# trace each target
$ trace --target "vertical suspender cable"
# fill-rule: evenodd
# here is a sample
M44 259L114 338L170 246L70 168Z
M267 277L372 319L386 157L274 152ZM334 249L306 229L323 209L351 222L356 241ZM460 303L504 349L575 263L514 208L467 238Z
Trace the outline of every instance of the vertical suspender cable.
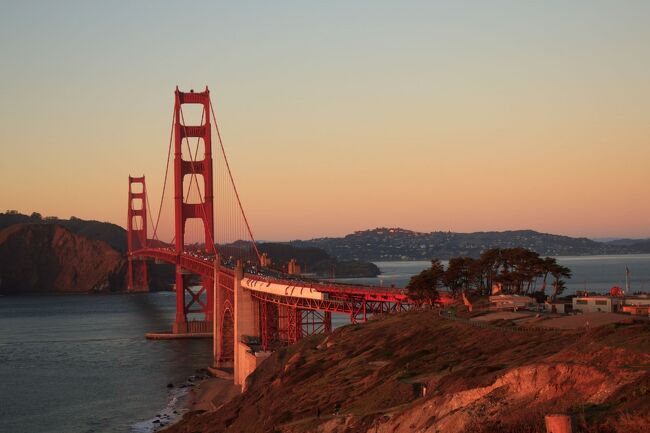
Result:
M215 126L216 131L220 146L224 159L227 170L239 208L243 217L245 225L253 245L258 261L260 261L261 257L258 249L251 229L244 211L230 168L223 143L221 137L218 125L211 100L210 101L210 107Z

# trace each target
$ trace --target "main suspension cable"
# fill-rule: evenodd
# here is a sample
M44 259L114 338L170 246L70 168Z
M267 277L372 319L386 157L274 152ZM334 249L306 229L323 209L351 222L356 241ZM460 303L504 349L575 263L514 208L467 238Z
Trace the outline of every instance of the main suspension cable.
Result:
M164 178L163 188L160 203L153 234L151 239L155 239L157 235L157 231L162 211L163 204L166 188L169 169L169 165L173 138L174 128L174 122L175 112L173 109L172 114L172 119L171 123L170 134L167 159Z

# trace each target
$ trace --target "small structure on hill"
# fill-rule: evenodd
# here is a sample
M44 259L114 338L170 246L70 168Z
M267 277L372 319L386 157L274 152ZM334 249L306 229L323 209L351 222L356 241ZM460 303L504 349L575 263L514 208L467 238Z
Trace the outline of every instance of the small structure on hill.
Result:
M627 314L645 316L650 316L650 297L646 294L640 294L642 295L630 296L626 296L622 307L622 311Z
M620 311L623 304L624 298L601 295L595 296L577 296L573 298L572 306L573 310L580 311L584 313L599 312L616 312Z
M623 305L622 308L622 312L633 315L642 316L650 316L650 305Z
M535 300L529 296L513 295L492 295L489 298L490 307L489 305L490 310L509 310L516 311L520 309L527 309L532 308L535 304Z

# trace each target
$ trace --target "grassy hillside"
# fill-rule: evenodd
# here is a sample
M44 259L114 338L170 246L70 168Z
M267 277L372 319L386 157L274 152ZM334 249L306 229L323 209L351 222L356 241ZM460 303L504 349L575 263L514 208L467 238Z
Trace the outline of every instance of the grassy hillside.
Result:
M547 413L569 413L575 416L581 432L643 432L650 420L650 326L646 324L616 325L588 331L538 331L516 332L500 328L479 328L441 318L434 312L411 312L375 320L364 325L339 328L330 337L316 336L273 354L251 377L248 390L215 412L189 413L181 423L168 429L168 433L215 432L415 432L531 432L545 432L543 418ZM333 415L338 405L341 414ZM423 386L428 390L422 397Z

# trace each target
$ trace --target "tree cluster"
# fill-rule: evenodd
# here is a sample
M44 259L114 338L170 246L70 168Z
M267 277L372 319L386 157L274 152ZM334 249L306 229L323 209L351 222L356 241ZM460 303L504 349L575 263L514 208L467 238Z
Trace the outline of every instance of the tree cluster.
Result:
M439 259L432 260L432 267L412 277L407 287L411 298L424 301L438 299L437 289L446 288L456 296L462 292L483 295L490 295L493 287L499 287L501 293L509 294L545 296L549 276L552 281L552 289L551 298L556 298L565 288L565 278L571 278L571 270L559 264L555 258L539 256L536 252L523 248L495 248L484 251L478 259L467 257L458 257L450 259L446 270Z

